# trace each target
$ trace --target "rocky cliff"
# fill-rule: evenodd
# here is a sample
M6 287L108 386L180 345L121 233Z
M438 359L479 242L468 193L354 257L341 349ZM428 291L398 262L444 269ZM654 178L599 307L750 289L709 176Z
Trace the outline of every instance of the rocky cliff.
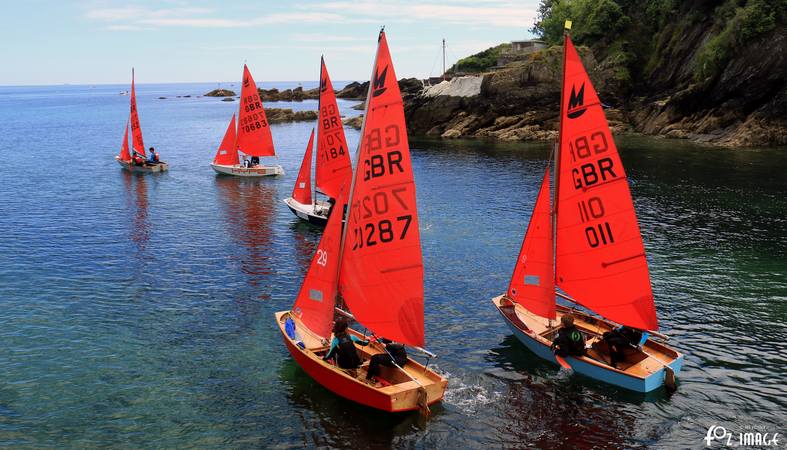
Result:
M787 29L784 25L787 8L785 2L758 0L680 2L664 0L658 2L610 0L600 1L581 0L562 4L564 9L546 10L542 23L547 40L555 22L560 24L551 40L555 46L527 55L503 68L478 75L457 78L406 97L406 115L410 132L447 137L489 137L506 140L551 139L556 134L560 83L562 15L595 18L575 28L572 35L606 110L611 125L616 132L629 131L729 146L787 145ZM565 5L587 11L565 10Z

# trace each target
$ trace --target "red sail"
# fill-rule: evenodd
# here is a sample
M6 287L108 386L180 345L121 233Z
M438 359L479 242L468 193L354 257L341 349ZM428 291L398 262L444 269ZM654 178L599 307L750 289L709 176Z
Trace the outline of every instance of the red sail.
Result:
M643 244L625 172L596 92L570 39L566 37L564 52L564 78L561 111L561 124L556 203L556 284L584 306L615 322L640 329L656 330L658 326Z
M335 206L334 212L330 217L317 249L311 261L309 269L305 277L293 307L293 312L300 317L303 322L310 330L323 337L328 337L331 332L336 297L342 227L342 212L347 201L347 190L342 190Z
M314 129L312 129L311 135L309 141L300 169L292 194L292 198L302 204L312 204L311 185L311 166L313 149L314 135Z
M130 119L131 129L132 133L133 149L137 152L144 156L146 154L138 115L135 91L134 70L132 67L132 79L130 101L130 110L131 114Z
M245 64L244 66L240 106L240 110L238 118L237 149L250 156L275 156L275 152L272 138L268 123L256 84Z
M121 148L121 151L119 155L120 160L125 161L130 161L131 159L128 142L128 131L129 123L127 122L124 132L124 136Z
M509 297L530 311L540 316L550 319L556 319L555 292L553 254L552 218L550 208L550 196L549 169L547 168L540 189L507 293Z
M343 185L351 180L352 174L352 169L342 122L335 95L324 61L321 59L319 113L319 126L315 182L318 190L331 197L336 197Z
M235 116L234 114L227 129L214 159L214 163L220 165L234 165L239 164L239 159L238 154L234 146L236 139L236 125Z
M368 98L366 122L362 133L352 195L352 207L347 223L340 278L340 292L356 319L377 334L409 345L422 346L424 341L423 306L423 271L415 188L401 96L384 33L381 32Z

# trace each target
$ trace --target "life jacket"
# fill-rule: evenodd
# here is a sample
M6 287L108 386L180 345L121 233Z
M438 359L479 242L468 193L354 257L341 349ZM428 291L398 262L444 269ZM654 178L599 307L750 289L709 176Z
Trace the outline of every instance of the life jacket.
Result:
M337 359L338 367L346 369L353 369L359 367L361 363L361 361L354 343L349 334L343 333L334 337L338 338Z
M398 366L403 367L407 362L407 356L405 347L401 344L390 343L386 345L386 349L388 353L392 356L394 361Z
M574 326L567 328L561 328L558 333L558 337L556 338L555 343L560 345L562 349L566 351L573 356L581 356L585 354L585 344L584 339L580 331Z
M159 162L159 154L158 152L154 152L152 155L152 160L155 162Z

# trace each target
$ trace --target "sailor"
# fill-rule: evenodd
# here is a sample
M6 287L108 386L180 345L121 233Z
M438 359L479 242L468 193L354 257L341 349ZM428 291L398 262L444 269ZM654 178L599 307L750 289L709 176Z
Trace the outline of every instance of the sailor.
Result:
M581 332L574 326L574 319L572 315L567 313L561 316L561 327L558 331L557 335L551 347L555 354L562 357L569 356L583 356L585 353L585 343Z
M348 324L346 319L340 318L334 323L333 332L334 336L329 350L322 360L329 360L335 357L338 366L343 369L356 369L361 365L362 361L358 354L355 344L366 346L369 344L369 340L363 340L353 335L347 333Z
M251 165L252 167L257 166L260 164L260 161L258 156L252 156L251 159Z
M149 157L147 162L151 164L155 164L159 163L159 154L155 151L154 147L150 147L149 150Z
M144 158L137 152L135 150L132 159L133 164L137 166L144 166L145 162Z
M408 360L406 350L404 345L396 343L384 338L380 338L379 342L385 345L385 353L380 354L376 354L371 357L366 379L373 382L380 373L380 366L392 367L396 366L403 368L406 364Z
M617 363L625 360L625 355L624 350L627 348L633 348L637 347L642 339L642 332L638 330L624 326L621 326L603 334L603 341L607 343L609 349L612 367L617 369Z

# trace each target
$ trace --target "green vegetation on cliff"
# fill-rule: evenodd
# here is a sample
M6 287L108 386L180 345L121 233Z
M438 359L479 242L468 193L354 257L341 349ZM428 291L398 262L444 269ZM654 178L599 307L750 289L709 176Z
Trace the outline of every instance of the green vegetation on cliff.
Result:
M447 73L475 73L484 72L495 66L499 57L504 50L510 49L510 44L501 44L497 46L489 48L483 51L461 59L456 62L452 67L447 70Z
M700 42L690 68L694 79L698 81L718 76L737 51L752 41L787 23L787 0L726 0L699 3L674 0L542 0L538 12L538 21L530 30L551 44L561 44L565 20L573 20L572 38L576 43L591 46L598 55L614 68L615 77L622 83L645 76L665 62L670 51L679 46L681 40L690 37L692 30L700 29L698 34L707 37Z

